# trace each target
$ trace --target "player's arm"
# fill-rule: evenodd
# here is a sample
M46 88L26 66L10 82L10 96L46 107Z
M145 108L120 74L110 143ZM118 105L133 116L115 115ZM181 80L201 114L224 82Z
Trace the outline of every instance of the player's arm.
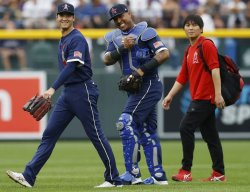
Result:
M158 67L165 61L169 58L170 54L169 55L169 51L167 48L161 40L157 33L158 32L154 29L149 27L148 29L144 31L140 38L141 41L147 44L147 47L154 53L154 57L149 61L141 66L137 71L141 76L145 74L150 73L152 70L153 69Z
M45 98L49 98L52 97L56 90L68 79L70 75L74 72L78 62L69 62L71 63L67 63L67 64L61 72L57 78L49 89L43 93L43 97Z
M104 64L107 66L115 64L116 62L120 60L121 56L120 52L116 49L112 50L114 51L109 51L105 53L104 58Z
M221 83L220 70L219 68L215 68L211 71L213 83L215 91L215 103L217 107L218 108L223 109L225 106L225 102L222 96L221 89Z
M158 67L168 59L170 55L168 49L163 49L165 50L162 50L157 53L156 54L151 60L143 65L138 69L137 70L137 74L138 72L141 76L145 75L143 74L149 72L153 69Z
M106 42L107 47L105 52L103 60L105 65L107 66L115 64L119 59L120 61L121 54L120 56L119 48L117 51L117 46L116 48L113 42L113 34L114 32L112 31L108 33L104 36L104 38Z
M167 110L170 109L170 105L174 96L183 88L183 85L177 81L176 80L173 86L169 92L163 100L162 103L162 107Z
M202 53L206 62L206 63L208 66L209 70L211 70L211 73L214 87L215 91L215 103L217 107L218 108L223 109L225 106L225 102L222 96L221 87L221 80L220 73L219 62L218 58L217 49L213 42L209 41L211 40L207 40L203 42L202 47Z
M125 37L123 37L121 42L121 46L117 48L114 46L112 42L109 43L108 48L106 52L104 56L104 64L108 66L108 65L112 65L114 64L121 59L121 55L123 51L130 49L135 45L135 39L133 37L129 36Z
M63 86L63 84L75 70L78 63L79 62L68 62L57 78L54 82L52 86L52 89L53 87L56 91L62 84Z
M188 80L188 75L187 62L186 57L184 57L182 63L180 71L178 75L174 84L171 89L163 100L162 103L162 107L166 110L170 109L170 105L174 97L183 87L187 82Z

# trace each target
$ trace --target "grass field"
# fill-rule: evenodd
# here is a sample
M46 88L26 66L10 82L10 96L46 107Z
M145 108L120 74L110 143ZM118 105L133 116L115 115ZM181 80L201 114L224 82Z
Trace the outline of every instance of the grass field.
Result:
M180 183L170 180L171 176L176 173L180 166L181 152L182 151L180 141L162 141L163 159L164 167L169 178L169 186L146 186L142 185L132 186L125 186L121 188L115 188L97 189L93 187L103 182L103 174L104 168L95 150L89 141L59 141L51 157L39 174L37 178L36 185L31 189L24 188L10 180L4 172L9 169L20 172L23 171L25 165L32 157L39 143L38 141L32 142L0 142L0 192L20 192L24 191L45 192L84 192L89 191L96 192L100 191L104 192L108 191L145 192L156 192L160 191L179 192L248 192L250 189L250 141L222 141L224 152L225 162L226 168L227 182L213 182L205 183L198 180L209 176L211 172L211 163L207 148L204 142L200 141L196 142L196 147L194 157L194 163L192 171L193 182L185 183ZM121 174L124 170L120 141L110 141L116 158L118 168ZM143 179L149 176L145 162L144 155L140 164Z

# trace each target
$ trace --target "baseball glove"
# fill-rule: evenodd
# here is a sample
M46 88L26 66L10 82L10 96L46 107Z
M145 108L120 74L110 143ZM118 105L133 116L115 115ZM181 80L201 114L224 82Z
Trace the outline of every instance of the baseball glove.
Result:
M52 102L50 98L46 99L44 97L36 95L37 96L32 97L23 107L23 110L26 111L32 115L32 117L36 119L36 121L38 121L42 119L49 111L52 107Z
M130 74L132 75L122 76L118 84L119 86L119 90L121 90L126 91L130 93L134 93L138 92L141 88L142 84L142 77L138 75L136 75Z

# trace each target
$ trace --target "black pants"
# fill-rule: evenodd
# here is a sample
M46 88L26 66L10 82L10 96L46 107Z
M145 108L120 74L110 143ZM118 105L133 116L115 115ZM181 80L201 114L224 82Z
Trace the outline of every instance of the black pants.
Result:
M215 115L215 105L213 105L209 102L211 101L197 100L191 102L187 112L181 122L180 127L180 131L182 143L183 150L182 169L189 171L191 170L195 145L195 138L194 133L197 128L200 128L201 133L202 137L207 144L213 164L212 169L224 175L224 168L223 153L221 144L217 129L216 130Z

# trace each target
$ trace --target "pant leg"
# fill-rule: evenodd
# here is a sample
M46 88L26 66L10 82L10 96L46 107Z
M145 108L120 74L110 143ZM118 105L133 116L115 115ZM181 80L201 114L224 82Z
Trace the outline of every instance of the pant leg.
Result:
M36 177L46 162L49 158L52 152L57 141L61 134L72 119L74 116L71 112L66 109L62 97L61 97L55 106L54 110L51 115L47 126L43 134L42 139L38 148L36 152L31 161L27 164L23 174L26 180L33 186L35 183Z
M162 163L162 151L160 141L157 134L157 120L156 109L153 109L149 115L147 119L144 124L144 128L143 132L141 136L140 142L143 147L144 152L148 169L150 173L150 175L157 179L159 181L163 181L167 180L166 174L163 168Z
M137 139L141 136L137 130L137 126L135 122L134 123L133 118L130 114L124 113L122 113L119 118L119 119L116 124L116 127L119 132L120 137L121 137L123 149L123 154L126 171L138 177L140 177L140 173L138 167L138 163L140 160L140 148L139 139Z
M99 117L99 113L97 107L98 93L97 89L95 85L91 83L85 83L84 85L80 85L78 92L82 96L72 102L71 105L76 114L77 118L81 121L87 135L91 141L98 153L106 169L104 175L106 181L110 181L119 180L119 173L117 169L116 164L115 158L111 147L101 127Z
M195 149L195 138L194 134L197 128L207 119L211 112L209 108L210 104L210 101L192 101L187 111L180 124L180 131L182 146L183 151L182 168L185 170L190 171L192 166L194 149Z
M207 144L213 164L212 165L213 170L214 170L222 174L225 174L224 166L223 153L221 142L219 136L217 128L216 130L215 114L213 111L210 116L204 122L200 127L200 129L202 136L204 140Z
M126 104L125 108L123 112L127 113L132 115L134 121L137 126L133 127L134 131L140 133L139 143L143 148L148 168L150 175L160 180L166 180L165 172L162 167L162 155L160 141L156 133L157 131L157 117L156 106L162 96L163 88L162 83L157 79L152 79L144 82L143 86L139 93L130 95Z

